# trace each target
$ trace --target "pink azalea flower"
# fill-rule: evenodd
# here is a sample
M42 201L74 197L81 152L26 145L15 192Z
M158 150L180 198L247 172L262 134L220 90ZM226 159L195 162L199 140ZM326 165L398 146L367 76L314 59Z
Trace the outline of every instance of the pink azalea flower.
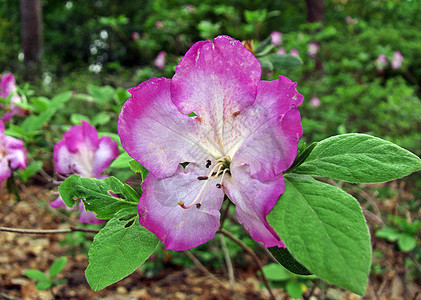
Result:
M312 105L314 107L319 107L321 104L321 102L319 98L315 97L313 97L310 101L310 105Z
M164 26L163 22L161 21L156 21L155 23L155 27L158 29L162 29Z
M299 57L299 51L297 49L293 48L290 52L291 53L289 54L294 56Z
M401 51L395 51L391 62L392 69L398 69L402 67L403 56L402 55L400 52Z
M220 210L225 194L236 205L235 215L255 240L264 243L265 247L284 246L278 235L267 222L266 217L284 191L284 181L282 173L290 167L296 157L298 141L302 135L301 119L297 107L303 102L303 96L297 92L295 83L282 76L273 81L261 81L261 67L257 59L238 41L227 36L220 36L211 41L201 41L194 44L177 66L173 79L153 78L128 91L133 95L125 104L119 117L118 130L123 147L130 155L150 171L143 185L143 194L139 202L139 222L158 237L168 249L181 251L195 247L212 239L220 225ZM179 164L189 162L185 169ZM193 111L196 116L189 116Z
M187 11L191 13L195 11L195 7L192 5L186 5L185 7Z
M351 16L347 16L345 19L348 24L350 25L354 25L358 23L358 19L356 18L352 18Z
M375 63L376 67L377 67L377 71L380 73L382 73L385 67L387 66L388 62L386 56L384 54L380 54L382 55L379 55Z
M8 73L1 76L0 93L0 97L4 98L8 98L11 93L14 93L10 100L10 104L8 108L6 108L7 112L0 118L4 122L8 122L14 115L24 116L24 112L19 106L15 105L23 100L20 97L16 92L17 88L14 75L10 73ZM4 104L0 104L1 107L4 107Z
M281 33L277 31L273 31L270 35L272 40L271 41L272 45L277 46L281 45L282 43L282 33Z
M87 122L82 120L82 124L73 126L63 135L63 139L54 146L53 157L54 155L55 168L60 174L67 175L78 174L84 177L102 179L107 176L101 174L119 154L118 146L116 142L111 140L109 136L99 138L96 129ZM81 200L79 207L81 214L79 221L83 223L99 224L106 220L97 219L94 212L86 211ZM49 204L54 208L65 207L65 205L60 196Z
M26 168L27 162L26 150L24 147L24 142L4 134L4 123L0 120L0 182L10 177L12 173L12 169L18 169L16 168L24 169Z
M310 42L308 45L308 49L307 54L314 58L315 57L316 57L320 47L318 43L314 42Z
M160 51L157 56L154 62L155 67L161 70L165 67L165 65L166 59L165 61L166 56L166 52L164 51Z
M132 35L132 39L135 41L139 39L139 33L137 32L133 32Z
M286 51L284 48L280 48L275 52L280 55L284 55L288 53Z

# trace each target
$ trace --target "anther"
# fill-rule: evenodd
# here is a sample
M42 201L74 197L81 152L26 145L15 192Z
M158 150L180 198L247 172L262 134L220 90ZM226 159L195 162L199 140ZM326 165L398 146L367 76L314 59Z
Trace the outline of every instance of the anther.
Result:
M197 209L200 209L201 205L201 203L197 203L196 206Z
M209 168L211 164L211 162L212 161L208 160L207 159L206 168Z
M216 186L218 189L222 188L222 185L219 183L217 183Z
M200 176L196 178L199 180L208 180L209 177L207 176Z

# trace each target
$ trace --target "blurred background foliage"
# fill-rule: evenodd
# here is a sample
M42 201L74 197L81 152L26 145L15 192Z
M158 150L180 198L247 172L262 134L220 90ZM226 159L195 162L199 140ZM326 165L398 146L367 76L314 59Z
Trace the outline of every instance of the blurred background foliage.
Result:
M85 1L60 1L43 0L42 4L43 18L43 41L42 74L33 86L37 93L50 96L65 90L86 91L87 83L126 88L133 86L153 76L172 76L176 64L193 42L203 39L210 39L220 34L227 34L241 40L253 40L256 46L274 31L283 32L283 48L287 52L296 48L304 64L296 68L276 69L263 73L266 79L274 79L280 74L297 81L299 91L304 94L306 101L301 108L307 141L317 140L334 134L358 131L384 137L421 155L421 106L420 101L421 63L421 20L418 16L421 12L421 6L418 1L405 0L367 1L324 0L324 23L308 23L306 19L306 1L229 1L224 4L214 0L193 1L177 0L165 0L121 2L109 0ZM19 76L25 73L20 43L20 31L19 2L12 0L0 0L0 70L15 72ZM376 68L376 58L383 53L390 62L395 51L400 51L404 58L402 67L394 70L388 64L381 73ZM316 58L307 54L310 41L316 42L321 46ZM153 62L160 51L165 51L165 65L161 68L155 67ZM320 99L320 106L309 105L312 97Z
M24 118L15 117L6 130L8 134L25 140L33 167L20 177L25 181L42 167L48 173L53 173L51 150L66 129L84 119L97 127L101 135L109 135L118 141L116 131L118 115L123 104L129 96L127 89L155 76L172 77L177 63L194 42L226 34L240 40L253 40L249 47L260 60L263 67L263 79L271 80L283 75L298 83L297 88L306 98L300 109L306 142L317 141L332 135L354 132L366 133L387 139L421 156L421 6L419 0L324 0L323 22L308 22L306 1L285 1L229 0L224 3L214 0L154 0L132 1L98 0L42 0L43 47L40 74L29 84L25 83L28 71L23 61L19 0L0 0L0 73L14 72L29 115ZM359 199L365 210L383 210L386 215L419 216L421 204L421 176L416 174L406 179L405 188L411 195L397 203L397 188L357 186L351 185L345 187ZM419 223L394 219L385 221L387 230L380 231L378 238L400 243L395 250L410 252L414 260L421 261ZM164 268L156 260L181 265L189 264L189 260L180 253L169 253L160 248L142 268L152 276ZM223 265L222 252L207 250L219 247L216 240L195 250L197 255L216 270ZM111 173L124 181L133 174L127 167L130 158L124 153L111 166ZM226 226L247 244L256 247L241 227L229 219ZM382 276L387 273L381 257L373 266L373 276ZM64 242L84 250L86 240L75 235ZM406 262L411 278L420 278L419 263ZM301 284L299 280L287 274L282 278L272 278L276 282ZM275 31L282 33L282 44L271 45L270 34ZM401 66L393 67L394 56L398 50L404 56ZM241 250L231 242L228 246L234 255ZM314 53L310 53L310 43L316 43L320 48ZM235 262L241 266L249 264L239 255ZM387 61L380 65L379 58L382 54ZM388 206L391 198L397 206ZM409 235L414 241L405 244ZM138 187L140 181L133 181L133 185ZM264 269L269 275L272 269Z

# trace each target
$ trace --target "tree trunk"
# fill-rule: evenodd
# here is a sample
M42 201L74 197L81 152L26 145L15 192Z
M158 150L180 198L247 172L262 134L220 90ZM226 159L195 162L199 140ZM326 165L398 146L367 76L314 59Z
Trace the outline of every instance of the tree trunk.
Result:
M316 22L323 22L324 18L323 7L323 0L306 0L307 6L307 21L311 23Z
M24 54L24 61L25 65L28 69L27 76L28 74L29 79L34 79L39 73L41 69L42 36L42 23L41 18L42 11L41 4L41 0L20 0L21 28L21 34L22 46Z

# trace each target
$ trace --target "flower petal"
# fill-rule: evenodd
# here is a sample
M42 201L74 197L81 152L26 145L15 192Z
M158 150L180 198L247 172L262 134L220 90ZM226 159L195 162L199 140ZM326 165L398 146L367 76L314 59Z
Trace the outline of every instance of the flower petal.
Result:
M160 179L151 174L148 175L143 185L143 194L139 202L139 223L152 232L165 244L165 248L170 250L183 251L195 247L208 241L213 238L219 226L220 209L224 196L223 191L219 189L212 183L201 202L200 209L195 205L184 210L178 203L183 200L185 205L189 205L199 193L206 181L197 179L200 176L206 175L206 171L189 164L185 170L180 166L175 174L171 177Z
M0 84L1 88L0 93L0 97L6 98L10 95L9 94L15 91L17 87L16 84L14 75L11 73L7 73L1 76L1 82Z
M86 146L93 151L97 149L99 145L99 140L97 132L94 126L93 126L83 119L81 122L83 124L72 126L63 136L63 140L65 140L66 146L69 151L73 153L79 152L82 145Z
M206 165L205 157L208 157L209 150L204 143L198 141L196 131L198 120L182 114L172 102L170 95L170 80L165 78L153 78L128 91L133 95L124 105L119 117L118 130L122 145L131 157L138 161L156 177L161 178L173 175L181 162L193 162Z
M70 209L72 208L68 208L62 199L61 196L58 196L55 200L49 203L51 207L55 209L63 207Z
M223 136L228 129L225 125L240 111L255 101L257 87L261 74L261 68L257 59L238 41L226 36L220 36L211 41L204 41L194 44L177 66L171 85L171 94L172 100L182 113L187 114L193 112L197 114L199 119L207 127L212 129L208 132L208 139L216 141L221 151L225 154Z
M231 165L231 176L228 176L224 182L224 188L228 197L236 205L235 214L240 223L244 224L245 229L249 231L252 238L257 241L264 243L264 247L285 247L284 243L282 242L277 234L268 223L266 219L267 215L277 202L279 197L284 191L284 182L282 174L269 181L263 182L251 177L249 171L249 166L245 164L239 165Z
M0 158L0 181L4 180L11 176L11 171L8 164L8 160L5 158Z
M295 83L284 77L280 77L278 80L269 82L265 81L260 82L255 103L237 116L237 120L232 125L232 130L228 131L226 135L237 136L241 138L225 138L226 141L232 140L236 143L230 145L231 150L229 153L233 159L232 163L241 162L246 162L250 167L250 174L253 178L257 178L261 181L269 180L279 175L290 167L296 157L298 142L302 135L301 118L298 109L295 107L302 103L303 96L297 92Z
M93 167L92 169L93 175L98 176L102 172L110 165L111 161L118 157L119 151L117 142L111 140L110 136L103 136L99 142L99 146L94 155Z
M81 213L81 214L79 218L79 222L83 223L92 224L100 224L106 221L105 219L99 219L97 218L95 213L86 210L82 201L80 201L79 205L79 209Z

